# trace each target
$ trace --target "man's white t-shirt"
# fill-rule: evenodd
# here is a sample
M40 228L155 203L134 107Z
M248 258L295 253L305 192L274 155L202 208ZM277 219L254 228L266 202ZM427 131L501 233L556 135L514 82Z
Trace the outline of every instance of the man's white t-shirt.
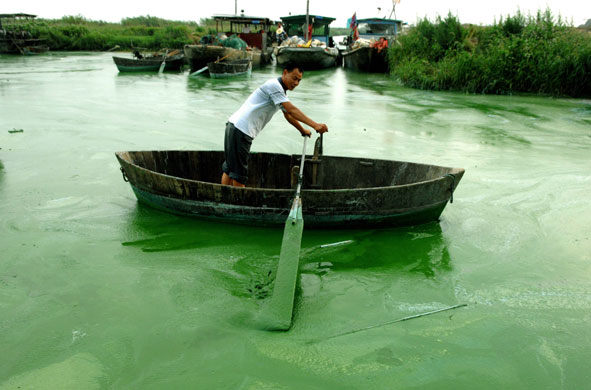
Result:
M288 102L289 100L282 85L278 79L272 79L267 81L253 92L243 104L228 120L238 129L250 137L255 138L261 131L279 109L281 103Z

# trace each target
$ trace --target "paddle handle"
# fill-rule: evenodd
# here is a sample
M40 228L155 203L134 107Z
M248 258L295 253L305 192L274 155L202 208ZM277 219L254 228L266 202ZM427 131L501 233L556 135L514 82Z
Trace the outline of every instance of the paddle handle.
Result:
M306 146L308 137L304 137L303 149L302 154L300 167L298 179L298 184L296 192L296 198L299 198L300 196L301 187L303 179L304 161L305 163Z

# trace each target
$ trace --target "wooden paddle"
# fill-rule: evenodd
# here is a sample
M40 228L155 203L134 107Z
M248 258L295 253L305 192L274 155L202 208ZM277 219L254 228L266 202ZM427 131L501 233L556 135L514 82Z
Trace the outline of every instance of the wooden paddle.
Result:
M288 330L291 326L295 291L299 267L299 259L303 229L302 203L300 196L305 158L307 137L304 137L304 143L299 173L298 183L294 200L288 217L285 224L279 262L277 268L273 292L269 302L263 309L262 321L265 328L269 330Z
M208 66L206 66L202 68L190 74L189 73L189 77L192 77L197 75L203 72L208 69ZM219 58L215 61L216 63L226 58L232 54L229 54L221 58Z
M167 48L165 55L163 56L163 60L160 66L159 71L160 74L163 73L165 66L166 59L167 59L168 50Z

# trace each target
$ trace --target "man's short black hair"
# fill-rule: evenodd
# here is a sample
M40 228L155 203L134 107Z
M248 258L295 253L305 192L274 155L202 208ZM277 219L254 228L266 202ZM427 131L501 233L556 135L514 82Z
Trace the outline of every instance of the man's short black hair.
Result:
M289 61L285 63L284 62L283 69L288 71L289 72L296 68L302 73L304 72L304 68L299 64L293 61Z

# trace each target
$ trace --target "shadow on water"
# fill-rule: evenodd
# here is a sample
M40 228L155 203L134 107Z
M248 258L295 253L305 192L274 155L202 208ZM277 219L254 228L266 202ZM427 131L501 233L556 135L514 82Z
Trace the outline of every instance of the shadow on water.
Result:
M452 269L450 256L439 223L431 223L414 227L350 232L348 239L334 244L315 245L304 249L302 253L303 271L318 274L324 274L328 272L347 272L362 269L383 269L422 274L426 277L431 278L442 272L446 272ZM347 237L345 233L341 238Z
M268 297L272 291L276 267L279 258L283 228L262 228L220 223L172 215L139 204L130 222L129 233L131 237L121 244L125 246L138 248L144 252L170 252L188 250L198 258L204 250L211 256L222 258L219 262L205 261L202 266L215 285L224 289L234 296L260 300ZM451 260L439 223L432 223L415 227L375 230L305 230L300 255L300 269L302 273L315 274L321 276L333 272L353 272L360 270L391 271L423 275L428 278L433 278L452 269ZM168 256L167 265L177 256Z
M178 216L159 211L139 202L130 222L129 230L130 234L136 236L123 242L123 246L137 247L144 252L160 252L199 249L230 245L227 243L244 244L249 243L256 235L251 227L213 222L194 218ZM268 229L260 228L263 236Z
M272 274L279 258L283 228L269 228L221 223L187 217L178 216L162 212L139 203L127 226L128 236L122 243L123 246L137 248L145 253L153 253L160 263L157 267L177 267L181 268L189 266L199 270L205 275L203 283L220 288L234 296L259 300L267 297L274 278Z

